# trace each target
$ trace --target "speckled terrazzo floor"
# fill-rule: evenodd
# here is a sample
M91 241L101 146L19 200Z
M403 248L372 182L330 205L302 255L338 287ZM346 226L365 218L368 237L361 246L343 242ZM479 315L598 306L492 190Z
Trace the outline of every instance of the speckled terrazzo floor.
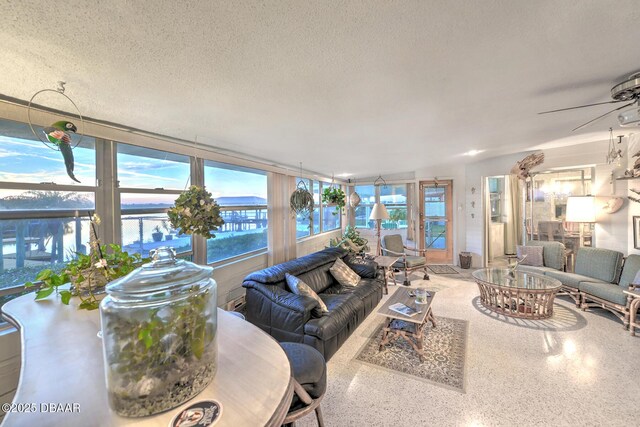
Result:
M328 389L321 406L326 426L595 426L640 426L640 412L637 399L640 394L640 337L632 337L613 316L601 310L581 312L568 300L556 299L554 319L544 321L518 321L489 313L479 305L477 287L473 282L460 280L461 276L431 274L431 283L439 292L433 306L434 315L469 320L466 369L466 393L449 390L352 360L380 319L374 312L367 318L328 363ZM315 415L309 415L298 422L297 426L316 426ZM390 294L399 287L389 286Z

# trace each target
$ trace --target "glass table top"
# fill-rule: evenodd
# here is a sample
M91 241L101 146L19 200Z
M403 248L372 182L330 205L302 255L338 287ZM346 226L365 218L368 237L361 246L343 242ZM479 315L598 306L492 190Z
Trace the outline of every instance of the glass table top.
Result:
M517 288L535 290L555 289L560 287L561 283L559 280L545 276L517 270L512 274L509 269L486 268L474 271L472 274L475 279L490 284L499 286Z

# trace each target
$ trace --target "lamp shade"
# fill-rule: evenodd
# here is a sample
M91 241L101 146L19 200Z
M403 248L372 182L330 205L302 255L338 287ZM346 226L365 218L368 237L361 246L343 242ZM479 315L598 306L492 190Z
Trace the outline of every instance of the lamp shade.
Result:
M385 220L390 218L389 214L384 204L380 203L375 203L370 215L369 219L372 220Z
M591 223L596 222L595 198L592 196L572 196L567 198L566 217L566 222Z

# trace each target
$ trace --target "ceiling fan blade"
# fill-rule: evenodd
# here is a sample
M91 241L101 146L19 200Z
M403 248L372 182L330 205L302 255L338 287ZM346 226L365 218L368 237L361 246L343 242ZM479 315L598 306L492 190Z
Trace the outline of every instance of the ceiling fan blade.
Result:
M620 110L624 108L632 105L636 103L636 102L635 98L633 101L629 103L610 111L595 118L573 129L572 128L572 132L582 128L606 116L613 112Z
M578 106L559 109L540 112L537 114L545 114L558 112L576 109L594 106L608 104L622 102L626 101L624 100L614 100L610 101L590 104L589 104Z

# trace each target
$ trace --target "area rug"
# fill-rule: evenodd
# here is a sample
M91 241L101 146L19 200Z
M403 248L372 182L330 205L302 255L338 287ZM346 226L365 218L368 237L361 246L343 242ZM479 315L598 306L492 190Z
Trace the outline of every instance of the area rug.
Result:
M431 383L440 386L464 393L465 389L465 370L468 321L436 316L437 327L433 328L430 323L424 326L424 361L421 362L415 350L402 338L392 340L382 351L378 351L381 339L384 322L379 323L372 335L355 357L357 361Z
M459 274L459 272L449 265L429 265L427 266L433 273L438 274Z

